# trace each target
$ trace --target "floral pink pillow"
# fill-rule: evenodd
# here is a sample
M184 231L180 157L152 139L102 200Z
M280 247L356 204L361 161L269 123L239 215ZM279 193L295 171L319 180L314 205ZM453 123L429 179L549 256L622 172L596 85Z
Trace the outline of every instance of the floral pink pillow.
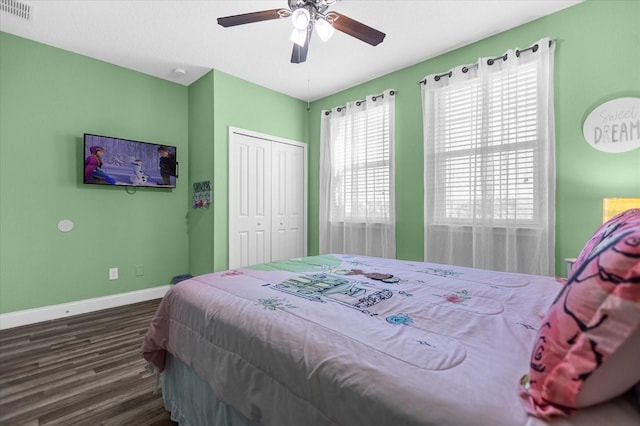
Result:
M583 248L572 267L570 273L577 270L580 266L590 254L595 247L605 238L610 234L626 227L635 226L640 226L640 209L631 209L618 214L607 221L598 228Z
M530 372L521 379L521 399L526 410L533 415L544 418L556 415L569 415L577 408L596 404L618 396L631 388L640 381L640 266L640 224L636 226L619 226L612 232L602 233L602 237L582 260L558 295L541 323L530 360Z

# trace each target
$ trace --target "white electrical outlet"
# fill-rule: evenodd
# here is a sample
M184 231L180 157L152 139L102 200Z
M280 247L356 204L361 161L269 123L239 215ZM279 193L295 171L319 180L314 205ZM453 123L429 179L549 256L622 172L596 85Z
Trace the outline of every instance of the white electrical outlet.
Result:
M119 276L118 268L109 268L109 280L117 280Z

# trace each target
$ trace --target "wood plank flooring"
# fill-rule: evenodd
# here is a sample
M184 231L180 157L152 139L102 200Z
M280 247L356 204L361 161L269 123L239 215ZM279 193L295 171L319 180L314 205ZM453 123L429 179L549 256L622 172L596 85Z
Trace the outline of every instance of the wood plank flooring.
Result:
M146 363L139 355L142 339L159 303L160 299L0 331L0 425L14 426L21 425L97 425L114 426L124 425L147 426L176 425L164 409L160 390L155 396L156 376L145 370Z

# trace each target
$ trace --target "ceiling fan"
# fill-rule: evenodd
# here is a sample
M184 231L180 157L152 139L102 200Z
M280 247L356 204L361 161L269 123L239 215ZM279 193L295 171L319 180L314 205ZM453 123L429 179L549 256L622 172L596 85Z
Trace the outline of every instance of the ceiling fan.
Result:
M384 39L386 34L339 13L326 10L338 0L288 0L289 8L274 9L223 17L217 19L218 24L224 27L228 27L250 23L291 17L294 28L290 38L294 43L291 59L291 63L301 63L306 61L310 39L314 28L323 42L327 41L336 30L343 32L373 46L379 45Z

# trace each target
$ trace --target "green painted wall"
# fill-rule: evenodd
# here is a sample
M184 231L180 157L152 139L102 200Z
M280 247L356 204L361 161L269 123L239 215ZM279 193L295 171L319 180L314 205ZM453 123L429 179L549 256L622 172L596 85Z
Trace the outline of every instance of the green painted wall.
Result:
M214 73L212 70L189 87L189 162L190 166L189 185L201 181L213 181L214 170ZM197 275L213 271L214 248L213 243L215 238L214 227L214 208L203 208L195 209L191 208L188 213L189 231L189 273Z
M0 34L0 312L3 313L109 295L169 284L172 276L188 271L188 235L185 215L188 208L187 88L176 84L4 33ZM84 132L176 145L182 174L176 190L140 189L131 196L122 188L82 185L83 137ZM63 234L56 229L60 219L70 219L76 224L73 231ZM120 280L108 281L108 267L119 267ZM138 263L144 265L144 276L135 276L135 267Z
M190 177L191 182L207 179L213 180L213 203L209 211L204 210L189 212L191 233L190 246L191 259L190 268L192 275L226 269L228 265L228 172L228 130L230 126L303 142L307 142L308 116L306 109L306 103L219 71L214 70L190 87L190 153L192 157L193 165ZM200 111L193 110L201 107Z
M575 257L601 221L601 198L606 197L640 196L640 149L625 153L613 154L596 151L582 137L582 123L591 110L607 100L625 96L640 96L640 1L587 1L557 13L352 88L312 103L309 133L310 188L309 193L309 254L318 253L318 216L320 111L391 88L396 89L396 192L397 214L397 258L423 260L423 146L420 87L416 83L428 74L444 72L458 65L472 63L479 57L498 56L510 48L526 47L546 36L557 40L555 63L555 99L557 172L556 209L556 270L559 275L565 275L564 257Z

